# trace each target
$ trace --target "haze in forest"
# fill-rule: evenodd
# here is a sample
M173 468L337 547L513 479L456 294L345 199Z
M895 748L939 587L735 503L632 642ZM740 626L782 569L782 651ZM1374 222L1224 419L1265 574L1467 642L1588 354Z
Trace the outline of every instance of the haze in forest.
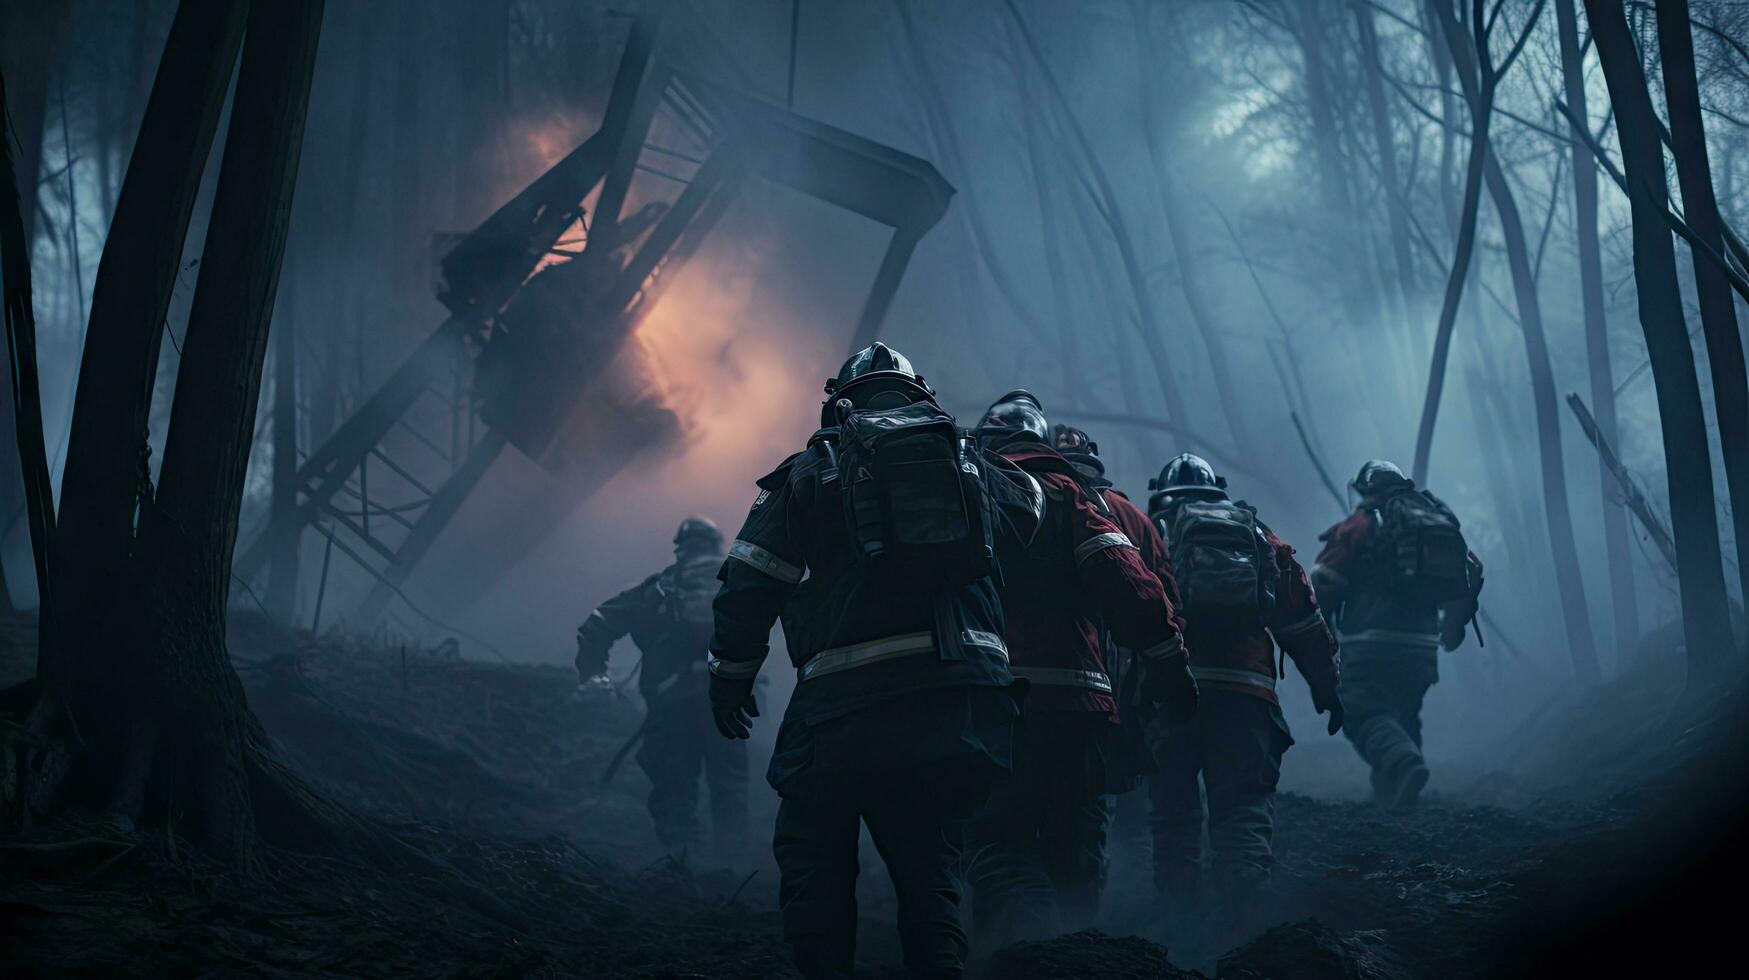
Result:
M921 239L879 334L914 361L964 422L1016 385L1038 393L1049 415L1092 433L1118 487L1136 498L1169 456L1201 451L1309 563L1318 532L1342 515L1341 485L1371 456L1414 462L1438 323L1462 226L1472 115L1447 38L1478 26L1441 23L1411 0L978 2L678 0L661 4L664 51L679 65L718 71L690 52L724 52L746 94L930 161L956 190L945 216ZM1681 625L1675 575L1574 420L1567 394L1614 418L1606 435L1656 515L1668 522L1665 442L1637 304L1629 203L1556 106L1578 106L1605 157L1623 160L1602 69L1556 3L1505 2L1487 48L1499 78L1487 134L1497 171L1480 181L1471 273L1460 291L1425 484L1450 503L1487 567L1483 645L1446 657L1427 711L1428 744L1443 779L1511 763L1513 733L1575 687L1586 647L1604 679L1631 667L1647 634ZM374 629L429 646L455 636L466 656L569 664L575 624L599 601L666 562L674 525L694 512L737 526L761 475L800 446L816 424L820 385L842 358L887 240L885 228L773 183L750 181L614 361L674 415L674 433L595 487L506 451ZM405 0L328 5L273 330L293 337L299 450L321 444L443 320L438 259L599 126L631 23L618 4L549 0ZM77 0L26 171L41 185L33 247L47 445L57 480L95 267L174 6L169 0ZM1695 2L1697 65L1716 195L1726 224L1743 227L1749 104L1749 9ZM291 621L340 626L373 583L315 533L303 534ZM274 363L269 363L239 540L245 546L265 523L272 484ZM1587 336L1575 178L1594 180L1603 324ZM1336 742L1301 749L1285 783L1361 793L1360 764ZM197 218L172 306L156 398L169 399L204 231ZM1713 460L1724 454L1687 245L1677 253ZM32 605L29 540L11 513L3 556L14 603ZM1725 466L1712 466L1726 587L1741 602ZM461 379L420 408L437 427L469 395ZM1283 686L1284 709L1296 730L1316 725L1303 689ZM1629 23L1655 55L1651 13L1631 5ZM232 590L238 603L266 603L264 575ZM1654 106L1665 104L1657 57L1646 57ZM1526 313L1539 320L1547 355L1526 342ZM1563 480L1565 514L1550 505L1551 471Z

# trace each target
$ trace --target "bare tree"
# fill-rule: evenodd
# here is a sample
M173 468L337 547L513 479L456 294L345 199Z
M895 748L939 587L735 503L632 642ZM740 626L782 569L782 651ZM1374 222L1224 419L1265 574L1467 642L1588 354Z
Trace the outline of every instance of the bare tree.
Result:
M1569 648L1576 673L1583 682L1594 683L1600 678L1594 639L1574 536L1561 443L1559 404L1526 236L1511 187L1497 159L1490 157L1486 165L1486 178L1502 230L1531 381L1536 421L1546 525ZM1460 77L1465 72L1460 58Z
M1607 442L1618 442L1614 381L1610 360L1598 223L1598 188L1596 164L1586 146L1586 134L1577 133L1570 152L1574 179L1574 222L1592 402L1598 427ZM1609 567L1610 591L1618 664L1626 663L1637 645L1640 631L1626 513L1609 489L1614 479L1600 460L1599 471L1606 560ZM1583 69L1574 0L1554 0L1566 101L1578 120L1588 120Z
M1166 349L1164 327L1156 299L1149 287L1141 266L1141 259L1104 166L1093 150L1086 132L1068 104L1067 98L1054 72L1044 58L1033 34L1011 0L1004 1L1009 21L1044 83L1052 113L1067 130L1093 184L1094 204L1109 230L1136 307L1138 318L1137 331L1159 377L1164 401L1172 415L1172 421L1189 433L1190 427L1182 395L1169 374L1172 358Z
M1658 119L1650 98L1638 50L1618 0L1585 0L1585 7L1616 116L1633 219L1633 255L1640 321L1646 341L1658 404L1691 680L1710 675L1730 659L1733 643L1715 505L1712 470L1701 393L1687 333L1670 227L1667 222L1668 196Z
M1657 1L1656 12L1671 144L1675 159L1685 218L1691 230L1711 256L1698 247L1691 249L1694 276L1712 383L1712 392L1732 517L1741 596L1749 600L1749 385L1731 285L1718 259L1726 250L1708 154L1687 2Z
M98 559L117 562L100 579L85 568L56 566L49 622L63 623L69 609L101 609L113 632L57 630L40 658L31 730L60 747L57 763L20 775L31 780L32 813L52 804L94 808L152 825L162 823L234 866L252 868L259 842L308 845L359 825L278 764L244 698L224 641L231 557L320 28L322 0L248 4L247 40L236 82L237 105L228 134L177 385L159 492L138 483L139 534L131 526L132 496L120 521L99 509L80 537L98 546ZM184 0L177 13L104 257L131 250L149 261L180 240L187 222L182 189L197 182L206 154L162 138L210 144L212 124L244 29L244 3ZM140 311L105 310L116 321L90 327L120 349L88 348L83 369L132 383L149 381L152 352L125 329ZM86 431L127 445L130 463L145 420L123 409L134 408L135 390L128 386L80 406ZM130 276L111 275L111 289L131 288L149 300L168 288L176 263L144 262ZM87 505L105 502L100 481L70 465L66 480L87 486ZM68 548L64 521L50 552L58 562L79 563L87 557ZM93 529L114 531L120 542L104 541ZM139 201L147 188L169 200ZM96 642L70 650L73 636Z
M76 658L105 646L98 629L113 617L115 597L121 595L133 541L134 514L146 473L148 415L166 314L202 171L210 149L241 40L246 4L241 0L183 0L173 22L98 269L76 393L51 562L58 606L45 612L39 674L55 678L62 658Z
M1410 298L1415 294L1415 280L1407 217L1403 203L1396 151L1396 143L1389 106L1384 91L1384 68L1381 60L1375 22L1375 12L1368 0L1349 0L1365 62L1365 86L1374 145L1378 158L1378 178L1385 186L1385 200L1398 306L1406 315Z
M1490 40L1494 19L1484 16L1484 0L1473 0L1472 30L1460 22L1449 0L1427 0L1428 7L1446 40L1446 47L1453 57L1462 49L1476 68L1465 84L1466 94L1472 86L1475 94L1469 95L1470 141L1456 241L1435 336L1430 370L1412 464L1412 478L1419 483L1426 479L1456 315L1473 255L1477 216L1485 163L1489 150L1489 129L1499 81L1521 52L1536 18L1530 18L1498 67L1492 59ZM1505 1L1496 0L1496 13Z

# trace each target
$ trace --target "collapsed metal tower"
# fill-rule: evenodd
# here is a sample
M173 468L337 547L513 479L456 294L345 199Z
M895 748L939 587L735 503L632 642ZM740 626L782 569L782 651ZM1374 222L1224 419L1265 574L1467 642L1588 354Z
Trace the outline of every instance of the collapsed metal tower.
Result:
M236 573L248 579L264 567L277 542L295 543L306 524L372 576L373 587L350 619L358 626L377 620L507 445L560 472L585 458L593 472L578 494L586 498L648 443L675 431L674 415L646 396L618 389L603 372L749 178L774 181L894 229L854 329L853 347L872 341L919 239L942 215L954 190L932 165L918 158L759 101L712 77L745 81L729 57L711 46L690 48L687 70L658 54L657 23L648 16L634 19L600 129L465 237L442 259L439 297L450 316L299 466L296 505L261 529L236 560ZM585 247L575 254L558 248L564 235L582 223Z

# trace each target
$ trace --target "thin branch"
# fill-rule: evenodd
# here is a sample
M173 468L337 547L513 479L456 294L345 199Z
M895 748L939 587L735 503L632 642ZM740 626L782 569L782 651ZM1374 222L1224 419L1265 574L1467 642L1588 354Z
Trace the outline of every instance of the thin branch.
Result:
M1546 0L1538 0L1523 28L1506 57L1495 71L1496 76L1503 76L1523 51L1526 43L1537 23L1546 4Z

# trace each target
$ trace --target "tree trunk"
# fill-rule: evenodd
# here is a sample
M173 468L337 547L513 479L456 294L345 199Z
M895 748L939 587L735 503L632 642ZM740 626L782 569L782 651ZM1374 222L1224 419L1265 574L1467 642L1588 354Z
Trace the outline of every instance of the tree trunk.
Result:
M124 575L133 538L133 515L146 470L148 415L164 324L191 213L241 40L245 0L182 0L174 20L99 265L75 398L52 561L57 608L45 611L38 675L52 687L61 668L102 648L101 627L116 620L115 599L125 594Z
M4 281L3 318L7 352L6 391L11 430L0 432L0 440L10 448L11 471L3 475L18 479L30 530L30 540L39 592L46 593L48 549L53 533L54 504L44 443L35 346L36 342L29 245L23 224L24 201L16 190L17 178L10 142L3 134L10 129L10 117L6 110L7 87L4 77L0 75L0 280ZM0 569L0 600L4 600L4 614L15 612L3 573Z
M18 193L25 259L35 235L43 135L47 113L49 74L59 48L59 41L70 6L67 0L38 0L13 5L0 32L0 66L7 74L7 108L12 124L2 138L16 138L18 150L12 158L15 183L0 189L0 193ZM26 502L17 445L10 437L17 427L11 378L0 377L0 538L25 514ZM16 611L3 567L0 563L0 615Z
M47 116L50 74L60 49L60 41L71 7L69 0L27 0L10 6L0 37L0 66L5 68L9 89L9 104L18 150L14 162L26 246L34 239L43 137Z
M1366 0L1350 0L1359 35L1362 53L1366 63L1365 78L1374 144L1379 158L1379 175L1387 190L1385 195L1390 243L1400 307L1406 313L1416 291L1407 217L1404 212L1395 153L1395 139L1383 83L1383 68L1379 53L1373 10Z
M273 448L269 533L274 535L269 563L266 606L273 617L283 623L290 623L295 616L302 523L294 517L297 506L298 486L296 369L298 325L293 314L295 293L288 293L274 335L273 363L274 371L272 430Z
M1708 356L1716 417L1731 511L1741 597L1749 602L1749 385L1732 289L1724 271L1699 249L1691 249L1694 277ZM1686 219L1693 233L1718 256L1726 252L1713 184L1700 101L1687 3L1659 0L1656 4L1659 42L1672 145Z
M1583 139L1575 139L1570 150L1574 179L1574 219L1592 403L1598 428L1608 442L1618 444L1614 382L1610 359L1598 223L1598 188L1596 164ZM1638 599L1634 589L1633 562L1625 510L1610 489L1615 479L1600 460L1599 472L1606 559L1608 563L1618 667L1627 664L1637 650L1640 634ZM1555 5L1566 100L1577 119L1588 120L1583 70L1574 0L1555 0Z
M1472 41L1449 9L1432 0L1435 12L1457 67L1466 95L1470 95L1471 138L1456 242L1434 342L1434 348L1412 466L1412 480L1423 484L1427 477L1433 436L1441 400L1456 316L1472 257L1483 174L1488 153L1489 128L1494 91L1491 81L1476 76L1474 56L1463 47Z
M145 704L176 705L176 711L157 720L149 793L166 795L191 810L178 828L233 863L249 860L257 832L254 799L261 774L252 758L265 750L250 737L256 727L226 652L224 633L232 554L250 449L271 317L291 208L322 14L323 0L280 0L252 5L232 115L173 403L159 492L144 524L146 640L139 648L143 678L151 685Z
M1631 203L1637 300L1658 402L1687 651L1692 681L1712 674L1731 659L1732 635L1713 489L1713 477L1701 394L1686 327L1671 231L1667 221L1668 197L1658 120L1650 98L1636 45L1619 0L1585 0L1586 9L1616 116Z
M1561 440L1559 406L1524 227L1509 184L1497 160L1490 157L1486 166L1486 178L1503 233L1529 369L1536 420L1547 531L1570 654L1577 677L1588 685L1600 681L1595 644L1573 532Z

